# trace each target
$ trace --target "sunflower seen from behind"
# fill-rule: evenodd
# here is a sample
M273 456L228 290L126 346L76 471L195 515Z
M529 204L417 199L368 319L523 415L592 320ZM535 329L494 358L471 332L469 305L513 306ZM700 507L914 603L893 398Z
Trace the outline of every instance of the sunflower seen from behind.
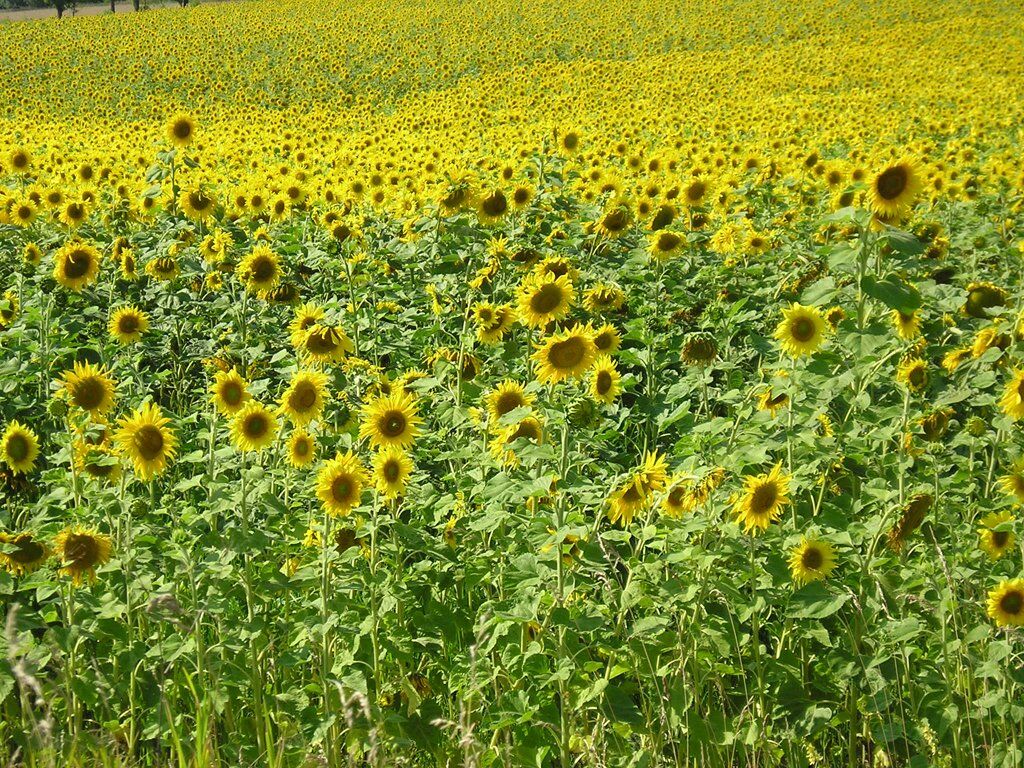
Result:
M121 419L119 428L113 437L120 453L130 460L137 476L145 482L164 472L176 454L177 438L174 431L169 425L171 420L163 414L160 407L151 402L147 402L128 417Z

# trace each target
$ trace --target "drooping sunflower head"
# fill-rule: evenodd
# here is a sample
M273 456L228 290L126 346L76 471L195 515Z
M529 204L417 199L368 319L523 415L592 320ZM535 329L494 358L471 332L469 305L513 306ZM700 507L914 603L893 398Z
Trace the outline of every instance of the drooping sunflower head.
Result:
M690 366L705 367L710 365L717 359L718 349L716 339L708 332L694 332L687 335L681 351L681 359Z
M628 201L622 198L615 198L594 226L595 231L605 238L615 239L625 234L633 222L633 210Z
M597 352L593 339L587 329L578 327L551 335L538 347L531 357L537 368L537 379L542 383L556 383L568 378L578 378L584 375L591 367L595 359Z
M15 474L25 474L32 471L39 453L39 441L33 430L15 420L10 423L0 439L0 457Z
M86 579L94 580L96 568L109 561L112 549L110 538L99 533L95 530L73 525L60 532L54 542L53 551L61 564L60 572L71 577L76 587Z
M130 306L120 308L114 311L109 320L108 329L110 335L120 343L125 345L137 342L148 329L148 319L145 313L134 307Z
M94 282L99 272L101 259L101 254L95 247L81 242L71 242L57 251L54 256L53 278L61 285L70 290L77 292Z
M893 551L901 552L908 538L922 523L934 500L932 495L928 493L916 493L904 506L900 518L890 529L887 536L889 546Z
M571 308L575 294L573 286L566 275L556 277L550 274L531 273L520 286L518 300L519 316L528 327L535 328L546 325L551 321L565 316Z
M788 497L790 478L781 471L781 464L777 464L769 473L760 475L746 477L744 491L734 504L733 512L738 522L742 524L746 532L758 533L766 530L771 523L779 519L783 508L790 502Z
M490 449L494 457L504 465L514 467L519 465L519 458L512 446L516 441L521 439L537 445L544 443L544 430L542 422L536 416L530 415L506 427L498 433L490 445Z
M621 308L625 302L625 294L619 286L605 283L599 283L587 291L584 297L584 305L588 311L595 313L615 312Z
M174 280L179 276L181 271L177 259L169 255L152 259L146 264L145 269L146 274L158 281L167 282Z
M282 396L280 404L281 409L292 421L296 426L305 426L311 421L319 417L323 410L328 395L327 386L327 376L322 373L307 371L300 371L294 375L288 388Z
M915 310L909 313L905 313L897 309L893 309L891 315L893 324L900 339L907 340L912 340L920 334L920 319L919 312Z
M778 325L774 335L786 353L795 358L815 352L824 342L827 326L825 318L816 307L793 303L792 306L783 310L783 319Z
M365 472L357 457L350 451L345 454L337 456L323 465L317 476L317 495L327 513L336 516L347 516L360 502L363 488L366 482Z
M247 390L247 381L233 368L228 371L217 371L210 389L211 395L211 400L219 412L229 416L237 413L251 397Z
M0 567L11 575L17 577L31 573L43 565L51 554L51 550L43 540L37 538L30 532L9 533L0 531Z
M1012 528L1014 521L1013 515L1008 512L997 513L993 511L980 520L981 526L978 531L980 539L979 546L992 560L997 560L1013 548L1016 538Z
M290 465L294 467L299 468L307 466L315 460L316 454L316 442L312 436L302 428L294 430L289 439L288 446L288 454L287 458Z
M413 465L411 460L401 448L391 446L378 451L373 460L373 477L375 486L378 492L386 498L391 499L404 494L407 481L412 471Z
M801 586L807 583L824 579L834 570L836 564L834 550L830 543L811 537L804 537L800 543L790 551L789 565L792 579L797 586Z
M64 372L63 379L64 392L71 404L94 415L102 414L114 406L115 384L103 368L98 368L87 362L83 363L75 362L73 370Z
M259 451L267 447L275 438L278 428L278 423L274 414L269 408L254 400L250 400L236 413L231 423L231 432L234 443L239 450L245 452Z
M988 614L999 626L1016 627L1024 626L1024 579L1004 580L995 588L989 592L987 610Z
M374 448L385 447L393 447L405 448L412 444L419 432L420 420L414 398L408 392L396 391L388 395L379 397L364 406L360 428L360 437L367 437Z
M294 316L289 325L289 331L293 347L298 348L302 346L307 331L325 317L324 309L313 303L305 303L295 308Z
M194 119L190 116L183 113L179 113L172 118L167 126L167 138L175 147L188 147L193 141L195 136L196 126Z
M1007 301L1007 292L1000 287L988 282L972 282L967 287L967 293L963 310L968 315L975 318L988 318L987 310L992 308L1005 306Z
M667 517L678 519L693 510L695 506L692 493L693 482L687 478L677 475L668 480L666 487L666 492L661 502L662 511Z

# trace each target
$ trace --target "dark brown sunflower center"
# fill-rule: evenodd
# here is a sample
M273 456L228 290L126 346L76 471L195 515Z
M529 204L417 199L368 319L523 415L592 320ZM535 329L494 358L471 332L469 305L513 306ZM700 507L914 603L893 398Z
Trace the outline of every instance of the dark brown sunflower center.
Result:
M619 207L605 215L602 220L602 226L607 230L611 232L619 232L625 229L628 224L628 218L625 208Z
M276 273L276 266L271 258L265 257L259 257L254 262L251 269L252 278L257 282L265 282L272 279Z
M602 395L608 394L612 386L612 378L610 374L607 370L602 370L597 373L596 386L597 392Z
M513 195L514 202L518 205L523 205L530 200L530 193L528 189L520 187L514 190Z
M496 191L484 198L481 204L481 208L484 213L489 216L495 217L503 215L507 210L508 204L504 194L500 191Z
M38 543L34 541L28 536L18 537L14 544L15 549L13 551L6 553L6 556L18 563L23 565L27 565L33 563L42 558L45 553L45 549Z
M706 193L706 185L700 181L696 181L687 187L686 194L687 199L692 202L698 202L703 198Z
M136 431L134 438L134 444L137 451L142 458L147 461L152 461L157 459L162 455L164 447L164 437L162 431L157 427L153 425L145 425Z
M211 198L201 191L190 192L188 199L190 204L193 209L201 213L211 207L213 202Z
M75 404L84 410L96 410L103 402L106 394L106 390L102 381L98 377L91 376L79 380L73 388L72 397Z
M878 194L883 200L890 201L896 199L906 188L908 181L908 176L906 170L901 167L895 167L886 170L878 177L875 183L875 187Z
M297 456L302 457L308 456L311 450L311 446L308 440L303 439L295 442L293 449L294 452Z
M14 434L9 437L5 445L5 451L8 457L15 462L23 461L28 457L29 451L29 443L25 436L20 434Z
M228 405L233 406L237 405L243 400L243 389L236 381L228 381L221 386L221 397Z
M764 514L771 510L776 504L778 497L778 492L774 483L769 482L757 486L751 494L750 505L751 510L756 514Z
M533 312L541 315L550 313L557 309L561 304L563 300L563 295L562 288L555 283L547 283L532 295L530 301L530 307Z
M89 568L97 563L99 556L99 549L98 544L92 536L81 534L72 534L67 539L64 546L63 556L67 562L79 568Z
M338 345L333 329L327 328L312 330L307 338L306 343L307 350L314 354L328 354L334 351Z
M795 320L791 325L791 333L794 339L800 342L806 342L812 339L815 334L815 328L814 324L810 319L801 317Z
M999 604L1002 611L1012 616L1018 616L1024 609L1024 593L1017 591L1009 591L1001 599Z
M263 413L255 413L249 415L242 424L244 434L251 439L258 439L265 436L269 430L269 422Z
M135 334L139 329L140 324L137 317L133 315L124 315L119 318L118 324L119 330L122 334Z
M67 277L73 279L77 279L83 277L89 272L92 265L92 258L90 253L80 250L75 250L70 253L65 263L64 272Z
M538 426L534 423L530 421L525 421L520 423L515 431L509 437L510 441L521 438L525 438L535 442L539 440L540 436Z
M824 561L824 556L822 551L817 547L810 546L806 548L803 553L801 559L801 563L804 568L808 570L816 570L820 569Z
M993 545L998 549L1005 548L1009 540L1010 534L1009 531L993 531L991 535Z
M495 409L499 416L502 416L521 406L525 405L522 397L516 392L506 392L499 396L495 404Z
M603 351L610 349L613 343L613 336L609 333L605 332L594 337L594 344L597 349Z
M399 462L394 460L389 460L382 466L382 473L387 482L392 483L398 480L401 472L401 468Z
M379 418L378 423L380 431L387 437L394 438L402 435L406 428L407 422L406 417L400 411L387 411Z
M334 479L331 485L331 493L333 498L340 503L349 503L353 494L353 485L350 478L345 474Z
M175 138L181 141L188 140L192 134L192 126L188 121L180 120L175 122L172 129Z
M295 411L302 412L309 410L316 404L317 398L317 391L313 384L306 382L301 382L294 389L289 398L289 404Z
M676 248L681 243L681 238L676 234L667 232L663 232L658 236L657 243L658 249L662 251L670 251Z
M551 346L547 354L548 363L557 370L572 370L579 366L584 360L586 353L586 346L581 338L572 337L563 341L557 342Z

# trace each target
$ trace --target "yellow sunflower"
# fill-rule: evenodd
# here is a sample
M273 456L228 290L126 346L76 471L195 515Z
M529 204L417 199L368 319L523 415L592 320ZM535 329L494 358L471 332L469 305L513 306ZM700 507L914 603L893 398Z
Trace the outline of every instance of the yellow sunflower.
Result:
M1006 385L999 404L1004 413L1016 420L1024 419L1024 369L1015 369L1010 380Z
M910 357L902 361L898 366L896 377L897 381L905 385L911 392L918 393L924 390L927 386L929 379L927 363L922 359L914 357Z
M11 575L17 577L32 573L44 564L51 554L51 550L45 542L37 539L29 532L12 533L0 532L0 567Z
M686 246L686 237L680 233L662 229L652 234L649 241L648 252L655 261L663 262L678 254Z
M1000 485L1005 491L1013 496L1019 504L1024 504L1024 458L1018 458L1011 466L1009 473L1000 478Z
M303 371L299 371L293 377L287 389L281 397L280 410L287 415L296 426L305 426L313 420L318 418L322 412L328 395L327 386L328 377L322 373Z
M575 294L573 286L565 275L557 277L550 274L531 273L520 286L518 298L519 316L527 326L533 328L545 326L550 322L565 316L571 308Z
M115 384L107 375L105 369L95 367L90 363L75 362L73 370L64 372L63 379L64 390L71 404L95 416L109 410L114 405L115 391Z
M496 305L489 303L479 303L473 309L473 315L477 328L477 339L484 344L495 344L501 341L504 336L513 325L516 319L515 309L509 304Z
M372 447L393 447L405 448L411 445L418 433L421 420L418 416L414 398L408 392L396 391L388 395L379 397L365 405L363 409L363 417L359 432L360 436L369 438Z
M576 328L551 335L540 345L531 357L537 368L537 379L542 383L556 383L570 377L578 378L584 375L591 367L595 359L597 350L589 333L584 329Z
M406 483L412 471L413 465L411 460L401 448L392 446L383 449L376 454L373 460L373 477L375 486L378 492L386 498L391 499L404 494Z
M599 354L610 355L614 355L618 350L621 344L621 336L618 330L612 324L606 324L595 330L592 335L595 347Z
M171 420L164 416L160 408L152 402L147 402L129 417L119 420L120 427L114 438L122 455L131 460L136 474L143 480L147 481L163 472L176 454L177 439L173 429L167 426Z
M1000 626L1010 626L1017 627L1024 626L1024 578L1003 581L988 594L987 609L988 615Z
M95 580L95 569L109 561L112 549L110 538L99 533L95 530L73 525L60 532L54 541L53 550L61 564L60 572L71 577L76 586L81 584L86 577Z
M120 461L107 445L91 443L83 439L74 441L74 459L76 471L86 476L107 484L116 484L120 479L122 470Z
M522 419L517 423L505 427L490 444L490 450L495 459L507 466L514 467L519 466L519 458L510 445L520 438L538 445L543 444L544 440L544 430L541 421L536 417L531 415Z
M871 180L869 188L870 207L873 212L883 216L894 217L904 212L911 204L923 185L922 180L913 163L908 160L902 160L886 167Z
M108 328L110 335L120 343L126 345L138 341L148 329L148 319L145 313L134 307L130 306L117 309L110 317Z
M297 348L301 347L305 339L306 333L311 327L321 321L325 314L324 309L310 302L299 306L295 310L293 319L289 325L289 331L292 345Z
M500 383L496 389L488 394L485 401L492 429L500 428L499 422L504 415L518 408L531 407L534 402L534 396L526 392L522 384L509 380Z
M350 451L325 463L318 473L316 493L326 511L333 516L347 516L353 508L359 505L363 488L366 481L365 472L357 457Z
M0 440L0 457L15 474L26 474L32 471L39 452L39 443L38 438L34 431L14 420L8 426Z
M980 521L982 526L979 530L980 541L979 546L993 560L997 560L1013 547L1015 542L1015 536L1009 525L1015 521L1013 515L1008 512L997 513L993 512L987 515Z
M196 126L194 119L189 115L183 113L179 113L173 117L167 125L166 133L168 139L175 147L188 147L193 141L195 136Z
M783 310L783 319L778 325L774 335L786 353L795 358L815 352L824 341L827 325L825 318L816 307L793 303L792 306Z
M59 249L54 255L53 278L62 286L76 292L80 291L95 281L99 272L101 259L101 254L95 247L81 242L72 242Z
M234 368L229 371L217 371L210 389L211 393L211 400L219 412L227 416L231 416L237 413L251 397L247 390L247 383Z
M234 443L239 450L244 452L259 451L268 446L274 439L278 430L278 422L272 411L260 403L253 401L248 401L235 415L231 424L231 432Z
M282 274L279 257L268 247L262 244L256 246L238 265L236 269L236 275L248 291L263 297L269 296L280 282Z
M210 194L201 188L190 190L186 189L181 191L178 200L178 204L187 217L195 221L202 221L211 217L215 213L216 201Z
M591 382L590 391L595 400L608 404L612 404L621 392L620 376L615 363L609 356L604 355L596 359L591 375Z
M788 497L790 477L781 472L781 463L772 468L771 473L744 477L744 491L734 503L733 513L739 523L743 525L745 532L757 534L766 530L771 523L779 519L783 508L791 502Z
M346 334L339 328L318 323L313 323L305 333L299 350L301 355L311 361L321 363L338 362L354 351L354 347Z
M890 314L898 336L904 340L912 340L920 334L920 318L919 314L916 310L908 314L894 309Z
M289 439L287 460L292 467L300 468L310 465L316 458L316 440L302 428L294 430Z
M790 551L789 565L792 579L797 586L801 586L807 583L824 579L832 572L836 564L834 550L830 543L810 537L804 537L800 543Z

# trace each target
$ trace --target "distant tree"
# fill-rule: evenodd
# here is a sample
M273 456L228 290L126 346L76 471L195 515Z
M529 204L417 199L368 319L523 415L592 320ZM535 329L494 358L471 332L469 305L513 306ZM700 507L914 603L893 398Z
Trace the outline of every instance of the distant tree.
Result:
M135 11L139 11L140 9L140 4L141 0L133 0L133 6Z

